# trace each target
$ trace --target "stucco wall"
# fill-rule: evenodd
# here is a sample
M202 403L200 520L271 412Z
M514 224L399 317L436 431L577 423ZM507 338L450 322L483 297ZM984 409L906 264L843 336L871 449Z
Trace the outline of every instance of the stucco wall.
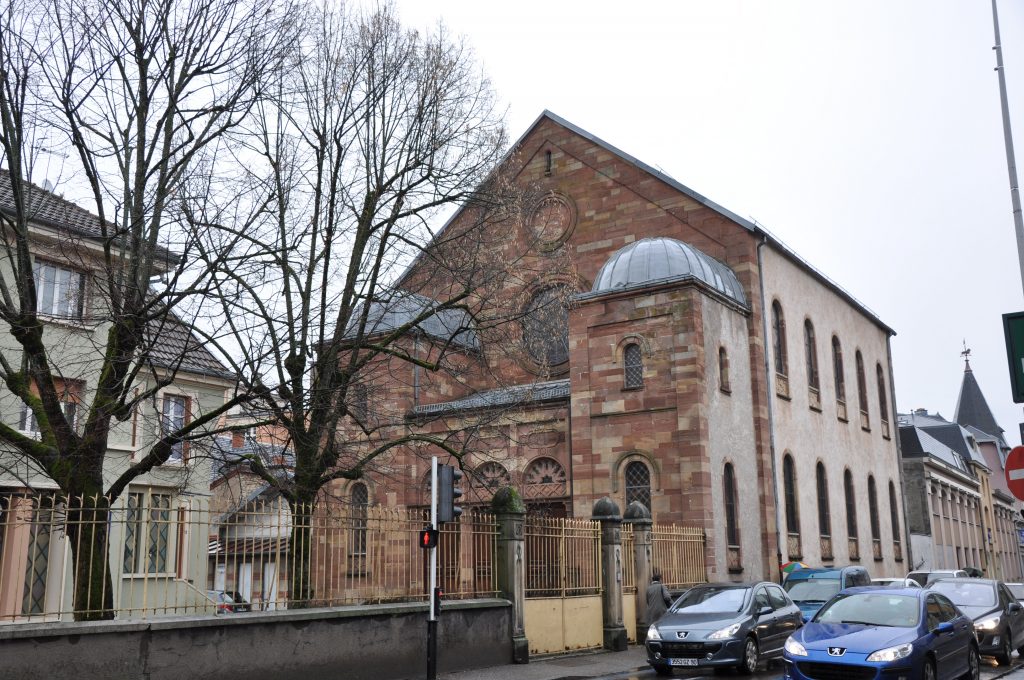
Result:
M895 484L904 559L907 553L902 518L900 463L896 442L896 406L892 403L891 376L886 331L773 247L763 248L765 308L769 319L768 348L772 354L771 305L778 299L785 319L788 354L789 399L777 396L774 355L769 376L774 419L777 484L783 504L783 458L788 453L794 458L803 562L814 565L822 564L815 474L817 461L822 461L826 469L834 560L827 561L841 566L850 563L843 482L846 468L853 474L860 553L860 562L875 577L906 573L907 562L895 560L888 483ZM804 323L809 318L814 326L821 401L821 411L811 409L805 353ZM832 335L838 336L842 346L847 420L839 419L832 359ZM876 482L882 560L873 560L868 497L868 476L873 476ZM858 403L858 387L855 357L857 351L862 352L869 419L868 430L862 427ZM881 424L876 364L882 364L888 415L887 433ZM779 510L785 532L785 507ZM787 559L786 544L783 540L782 559Z
M2 676L27 680L69 676L99 680L196 680L200 678L282 680L382 680L423 677L426 665L426 604L404 604L322 610L308 610L189 619L155 619L151 621L0 627L0 658L4 658ZM511 606L501 599L446 603L438 626L439 672L488 666L511 661Z

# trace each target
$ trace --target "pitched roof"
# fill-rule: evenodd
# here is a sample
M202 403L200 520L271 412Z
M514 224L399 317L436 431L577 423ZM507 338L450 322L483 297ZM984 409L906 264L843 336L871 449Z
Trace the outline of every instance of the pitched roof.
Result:
M172 312L168 311L164 318L149 322L147 329L148 360L157 367L232 380L236 378L235 374L223 365L198 339L191 331L191 327Z
M458 400L434 404L416 406L412 411L416 414L433 415L443 413L518 405L569 399L569 378L551 381L506 387L480 392Z
M29 218L32 222L52 228L59 231L70 232L100 241L103 237L102 224L100 218L87 210L49 190L29 182L24 182L27 199ZM14 214L15 206L12 177L8 169L0 168L0 212ZM158 245L156 255L164 260L175 260L180 256ZM108 237L117 232L116 228L108 224Z
M389 298L372 302L367 317L366 335L371 336L383 334L404 326L442 303L422 295L402 290L395 290ZM432 338L471 349L479 349L479 341L475 331L472 317L464 309L441 309L422 320L411 329ZM352 316L353 322L346 333L345 338L354 337L357 331L355 322L363 316L360 308Z
M901 451L902 455L907 458L920 457L927 455L936 458L958 470L973 475L970 464L974 463L985 466L985 462L979 451L972 445L973 434L963 427L945 420L937 414L929 414L923 411L919 411L909 414L898 414Z
M990 408L970 367L969 362L965 362L965 369L954 418L957 423L964 426L972 426L998 439L1001 446L1006 447L1006 443L1003 437L1004 431L998 424Z

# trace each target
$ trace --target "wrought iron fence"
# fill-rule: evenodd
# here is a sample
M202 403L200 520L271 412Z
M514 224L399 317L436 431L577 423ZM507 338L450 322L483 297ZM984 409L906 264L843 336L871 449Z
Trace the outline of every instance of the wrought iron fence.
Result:
M527 516L524 526L526 573L525 598L564 597L597 594L601 592L600 525L597 521L588 520Z
M652 538L653 566L662 572L662 581L668 588L676 590L687 588L707 581L705 563L705 536L703 528L686 526L653 524L652 529Z
M424 511L343 505L332 501L293 509L282 499L249 499L226 511L211 510L204 500L150 490L127 494L111 506L102 498L68 498L54 494L0 494L0 621L13 622L113 616L124 618L177 614L235 614L247 611L427 599L426 552L418 547L418 537L428 518ZM446 598L492 597L497 595L495 563L498 527L492 515L469 511L456 523L444 525L439 536L441 579Z
M622 525L621 538L622 564L622 585L624 593L636 593L634 537L634 529L631 524L625 523Z

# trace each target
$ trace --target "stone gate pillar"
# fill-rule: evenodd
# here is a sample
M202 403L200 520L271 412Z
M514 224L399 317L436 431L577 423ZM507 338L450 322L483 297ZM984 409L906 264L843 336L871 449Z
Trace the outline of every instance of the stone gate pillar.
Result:
M496 492L492 502L492 509L496 516L498 530L496 564L497 574L497 587L501 595L512 603L512 663L529 663L529 648L524 625L525 564L524 543L525 506L519 494L512 487L503 487Z
M595 502L593 509L593 519L600 522L601 536L603 640L604 648L613 651L625 651L627 647L627 634L623 622L622 589L623 559L621 541L621 518L617 504L607 496Z
M653 523L650 513L646 507L638 501L633 501L626 510L624 517L624 522L632 525L634 538L633 555L625 555L624 559L634 559L634 577L636 588L636 632L638 644L644 644L649 624L647 614L646 591L651 582L653 557L652 552L652 529Z

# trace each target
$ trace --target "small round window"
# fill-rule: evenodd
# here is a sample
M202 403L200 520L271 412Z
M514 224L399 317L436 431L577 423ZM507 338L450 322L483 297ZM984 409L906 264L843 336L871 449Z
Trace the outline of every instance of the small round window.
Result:
M568 361L569 356L568 339L568 300L573 290L568 286L560 285L547 288L534 295L524 310L523 327L523 338L526 351L535 362L549 367L561 365Z

